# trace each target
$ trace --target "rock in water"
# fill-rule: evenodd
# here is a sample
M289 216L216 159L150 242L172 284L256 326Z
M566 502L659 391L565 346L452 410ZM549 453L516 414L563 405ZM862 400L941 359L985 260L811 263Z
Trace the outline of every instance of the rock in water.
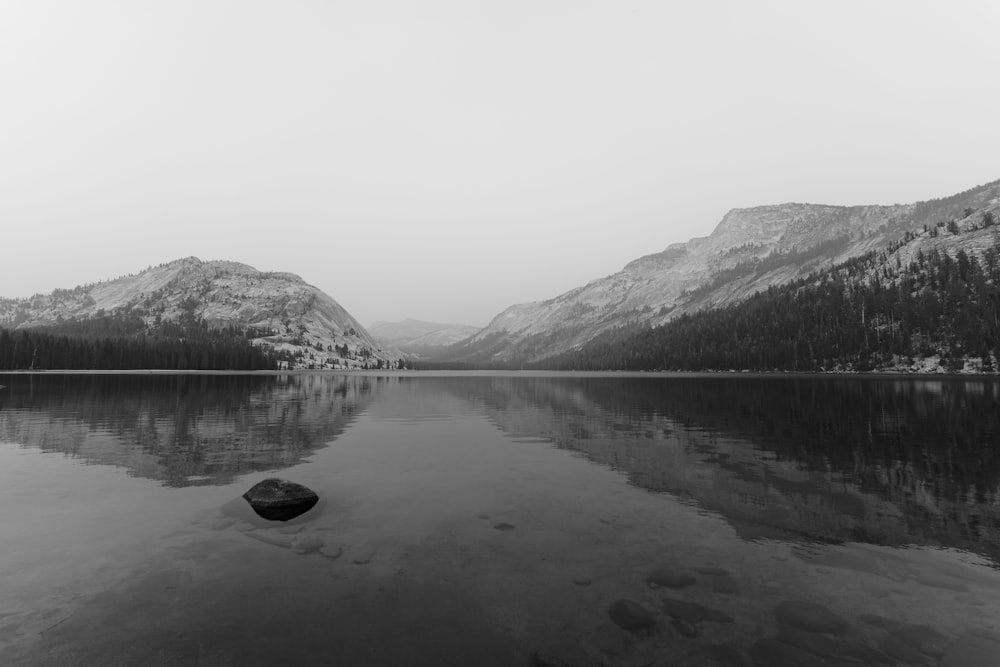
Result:
M655 619L649 612L636 602L626 599L621 599L612 605L608 611L610 618L620 627L635 634L643 634L655 625Z
M300 484L276 478L270 478L257 483L243 495L257 514L263 518L274 521L287 521L304 513L313 507L319 500L318 495L310 489Z

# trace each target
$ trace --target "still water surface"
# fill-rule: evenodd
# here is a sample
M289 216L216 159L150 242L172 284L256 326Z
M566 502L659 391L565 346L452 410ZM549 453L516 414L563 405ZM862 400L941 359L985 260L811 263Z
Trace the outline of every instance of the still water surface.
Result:
M419 375L42 375L0 375L0 573L0 665L532 665L724 665L890 664L1000 665L1000 380L964 380L507 374ZM271 475L306 484L322 497L316 508L289 522L268 522L254 515L240 494Z

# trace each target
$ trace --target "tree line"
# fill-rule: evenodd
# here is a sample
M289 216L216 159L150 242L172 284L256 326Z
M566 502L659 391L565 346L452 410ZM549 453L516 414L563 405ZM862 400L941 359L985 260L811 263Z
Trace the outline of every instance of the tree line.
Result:
M191 370L277 370L280 361L287 361L287 356L265 347L252 345L250 339L263 334L256 330L233 326L213 328L200 318L186 318L179 322L162 322L156 327L148 326L138 314L128 312L109 314L84 320L58 322L52 326L24 329L0 329L0 370L39 370L54 369L77 370L123 370L146 369Z

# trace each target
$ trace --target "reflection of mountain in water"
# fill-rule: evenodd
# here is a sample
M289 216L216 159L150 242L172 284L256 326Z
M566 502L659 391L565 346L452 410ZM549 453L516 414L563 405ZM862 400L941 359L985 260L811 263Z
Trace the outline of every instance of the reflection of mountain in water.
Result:
M130 474L160 480L171 486L228 483L241 474L292 466L342 433L351 420L370 403L374 378L358 377L227 375L6 375L7 387L0 396L0 440L66 453L89 462L127 467Z
M940 381L806 378L495 378L457 381L452 389L487 405L496 423L508 433L550 436L558 445L624 471L634 485L694 500L699 506L722 513L745 538L797 535L819 540L953 546L1000 558L1000 382L953 380Z

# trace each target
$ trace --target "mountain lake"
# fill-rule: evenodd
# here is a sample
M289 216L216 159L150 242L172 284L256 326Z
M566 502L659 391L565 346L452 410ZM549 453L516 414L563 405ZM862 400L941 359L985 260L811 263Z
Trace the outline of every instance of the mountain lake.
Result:
M281 374L0 374L0 665L624 665L892 665L988 666L1000 664L1000 384L997 378L513 373ZM270 476L304 484L320 496L313 509L285 522L260 518L241 495Z

